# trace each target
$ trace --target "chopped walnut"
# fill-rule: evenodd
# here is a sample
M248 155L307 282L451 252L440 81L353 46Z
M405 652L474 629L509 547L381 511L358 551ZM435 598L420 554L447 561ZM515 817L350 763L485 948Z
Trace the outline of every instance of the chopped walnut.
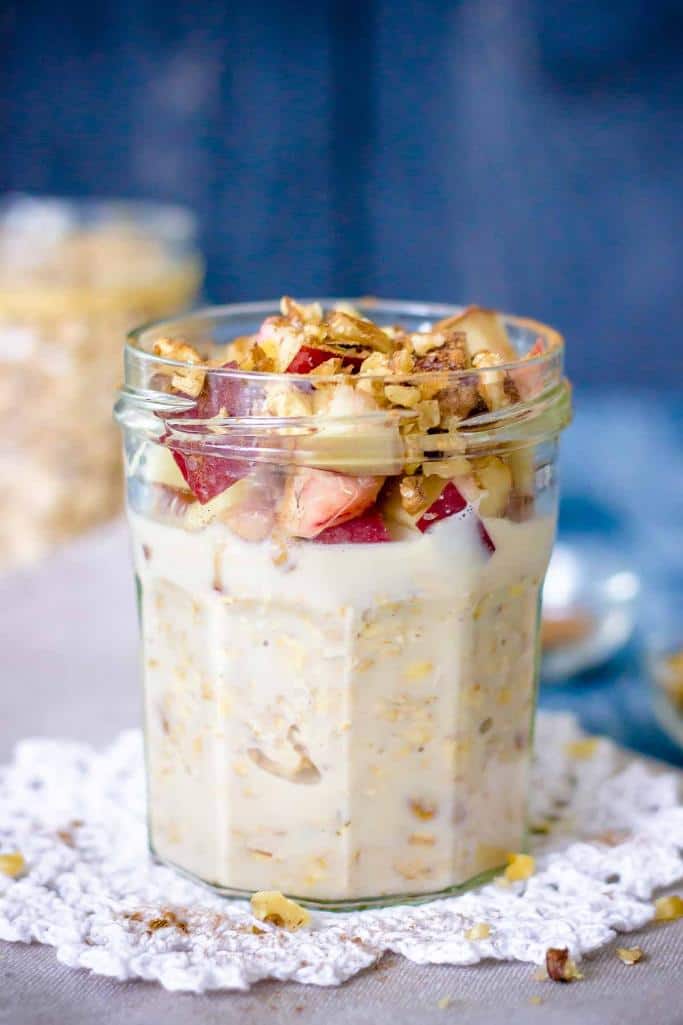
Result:
M384 389L384 393L389 402L393 405L405 408L414 409L421 403L422 395L420 388L410 385L386 385Z
M279 927L294 931L309 925L311 920L310 914L307 910L288 898L278 891L260 891L253 894L250 901L252 912L257 919Z
M616 952L619 959L626 965L631 966L641 961L643 957L643 953L642 949L638 947L628 948L619 947Z
M510 398L506 390L505 372L492 369L488 372L481 374L478 379L478 390L487 407L492 411L500 409L510 404ZM504 361L502 357L486 350L475 353L472 359L473 368L479 370L487 370L501 365Z
M20 852L17 851L4 854L0 854L0 873L15 879L26 871L26 863L23 856Z
M153 351L155 355L181 362L191 364L204 364L202 357L192 346L180 340L165 338L159 338L153 344ZM206 374L204 370L185 368L179 369L175 368L171 380L171 385L173 389L194 398L198 397L203 388Z
M340 345L353 346L358 346L389 354L393 349L392 341L384 331L372 322L340 311L333 311L327 317L327 329L330 340Z
M583 975L579 972L575 963L569 955L569 950L566 948L549 948L546 952L546 968L548 976L551 980L558 982L566 983L582 979Z
M489 938L491 930L489 923L481 923L476 923L469 929L465 933L465 938L471 941L474 941Z
M683 917L683 899L678 895L673 895L658 898L655 902L655 921L673 921Z
M189 930L187 922L180 918L173 910L162 911L160 916L149 921L147 927L149 932L155 932L167 928L174 928L182 933L187 934Z
M411 514L415 514L427 506L428 500L424 488L424 478L419 476L404 476L400 482L399 488L401 499L401 503L407 512Z
M286 318L300 321L304 323L320 324L323 318L323 311L320 303L316 302L308 305L300 304L290 297L283 296L280 303L281 314Z
M533 856L521 853L512 853L507 855L508 864L503 875L508 882L522 881L527 879L535 872L535 860Z

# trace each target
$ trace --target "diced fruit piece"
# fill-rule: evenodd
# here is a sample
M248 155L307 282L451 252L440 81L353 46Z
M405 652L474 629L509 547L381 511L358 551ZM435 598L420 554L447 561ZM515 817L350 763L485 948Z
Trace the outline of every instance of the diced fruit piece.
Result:
M455 485L450 480L443 488L439 495L417 522L418 529L423 533L434 523L463 511L467 506L467 501Z
M334 357L334 353L322 349L304 345L298 351L286 369L286 373L297 374L307 374L316 367Z
M483 516L499 517L503 515L508 503L512 482L512 477L510 469L502 459L494 456L490 456L472 461L475 478L479 487L484 491L479 504L479 513Z
M201 503L206 503L229 487L248 472L249 466L246 462L208 453L201 443L183 442L182 449L170 442L169 447L184 479L192 492ZM230 376L208 373L204 387L195 404L190 410L173 414L173 419L191 419L206 420L221 416L239 416L248 412L249 404L242 382ZM237 369L237 363L227 363L224 368Z
M356 476L387 476L399 473L404 463L403 445L397 420L388 414L377 416L377 406L372 396L343 383L322 395L316 394L316 410L320 415L320 425L315 433L305 436L297 444L297 458L306 465Z
M223 457L205 455L199 450L190 452L173 450L173 455L182 475L192 492L201 503L206 503L232 485L245 471L244 465Z
M482 520L478 519L477 524L477 530L481 541L486 550L492 555L496 549L495 544Z
M452 481L448 481L441 491L438 497L429 507L417 521L416 526L423 533L436 523L441 520L466 511L475 518L477 531L484 547L492 554L495 550L495 545L484 524L458 488ZM440 478L427 478L437 480L441 483Z
M502 317L494 311L471 305L458 314L434 325L432 331L441 331L452 328L465 333L465 344L470 360L479 352L488 351L500 356L505 363L517 361L518 356L509 339Z
M180 471L174 456L170 450L161 445L150 444L146 446L142 471L145 480L151 483L162 484L178 490L186 490L186 481Z
M278 515L279 521L287 535L304 538L314 538L327 528L341 524L356 517L373 505L383 482L383 477L365 476L353 476L304 467L294 473L287 481Z
M359 370L364 360L363 356L311 346L302 345L286 369L287 374L307 374L323 363L336 357L341 358L343 366L349 366L355 371Z
M191 530L200 530L216 520L227 524L244 540L259 541L267 536L272 526L274 516L273 503L270 487L248 476L236 482L206 503L194 502L187 510L184 521L186 527Z
M329 527L321 532L315 539L316 543L334 544L345 543L367 543L390 542L391 538L380 512L374 507L357 517L345 523Z

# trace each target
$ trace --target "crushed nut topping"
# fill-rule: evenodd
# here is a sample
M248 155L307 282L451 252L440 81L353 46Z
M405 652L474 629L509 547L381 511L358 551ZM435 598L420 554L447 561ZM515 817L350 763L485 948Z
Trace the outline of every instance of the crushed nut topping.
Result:
M643 952L641 948L637 947L629 948L623 948L621 947L617 949L616 953L619 959L626 965L632 966L642 960L643 956Z
M583 975L579 972L575 963L569 954L568 948L549 948L546 952L546 962L545 960L547 974L550 979L557 982L568 983L573 981L582 979Z
M203 364L204 362L200 354L191 346L180 340L162 338L156 340L153 344L153 351L155 355L180 362L192 364ZM206 374L204 369L175 368L171 380L172 388L193 398L197 398L203 389Z
M0 854L0 873L15 879L26 871L26 863L23 856L20 852L16 851L3 854Z
M252 912L256 918L267 923L293 931L309 925L311 920L310 914L307 910L288 898L278 891L260 891L253 894L250 901Z

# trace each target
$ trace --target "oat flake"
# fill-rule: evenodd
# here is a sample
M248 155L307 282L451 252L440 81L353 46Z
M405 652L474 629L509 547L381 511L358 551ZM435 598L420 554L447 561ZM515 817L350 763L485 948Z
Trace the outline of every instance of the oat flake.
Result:
M574 759L570 752L582 736L570 716L540 715L536 732L538 752L533 777L532 822L550 823L550 833L532 837L536 871L529 879L503 887L492 884L462 896L423 905L339 914L313 912L311 927L293 933L253 919L247 901L226 901L149 859L146 846L142 745L139 731L124 732L102 753L82 744L52 740L28 740L18 744L12 764L0 770L0 852L19 851L26 860L27 873L16 879L0 874L0 938L11 941L36 941L54 946L60 962L108 976L156 980L169 990L247 989L259 979L272 978L322 985L338 985L392 950L417 963L473 964L485 958L544 963L546 949L567 947L575 959L610 942L617 933L637 929L653 918L652 891L683 878L683 807L679 802L677 773L657 773L639 761L629 760L608 741L600 740L589 758ZM489 934L478 941L464 935L482 921L490 926Z

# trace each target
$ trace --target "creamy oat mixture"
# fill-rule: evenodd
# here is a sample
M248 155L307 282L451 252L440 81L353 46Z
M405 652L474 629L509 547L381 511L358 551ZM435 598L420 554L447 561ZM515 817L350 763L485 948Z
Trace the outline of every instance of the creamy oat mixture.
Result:
M194 260L171 257L160 240L147 236L132 223L110 221L87 229L76 225L73 215L61 203L21 199L5 208L0 219L0 470L3 482L3 514L0 524L0 570L34 560L58 542L114 514L121 504L121 459L111 415L111 394L120 381L121 340L135 323L179 311L195 296L200 272Z
M236 340L220 360L179 338L157 338L155 354L183 365L156 366L156 380L187 401L178 418L164 412L159 444L142 441L129 456L129 509L142 624L151 842L158 856L227 891L277 890L305 899L336 902L439 892L498 868L524 844L528 763L535 696L539 595L555 532L553 505L537 508L538 494L551 478L535 468L533 448L516 445L483 455L471 450L462 424L533 399L545 385L533 358L543 352L539 341L520 371L506 368L513 356L500 317L475 309L409 336L398 327L381 329L347 309L327 313L284 300L281 318L268 318L257 335ZM286 419L283 433L268 438L269 458L239 459L210 447L225 416L307 417L302 433ZM241 408L238 370L265 374L256 398L250 377L250 409ZM187 418L217 424L200 438L180 434ZM226 364L237 372L222 378L211 371Z

